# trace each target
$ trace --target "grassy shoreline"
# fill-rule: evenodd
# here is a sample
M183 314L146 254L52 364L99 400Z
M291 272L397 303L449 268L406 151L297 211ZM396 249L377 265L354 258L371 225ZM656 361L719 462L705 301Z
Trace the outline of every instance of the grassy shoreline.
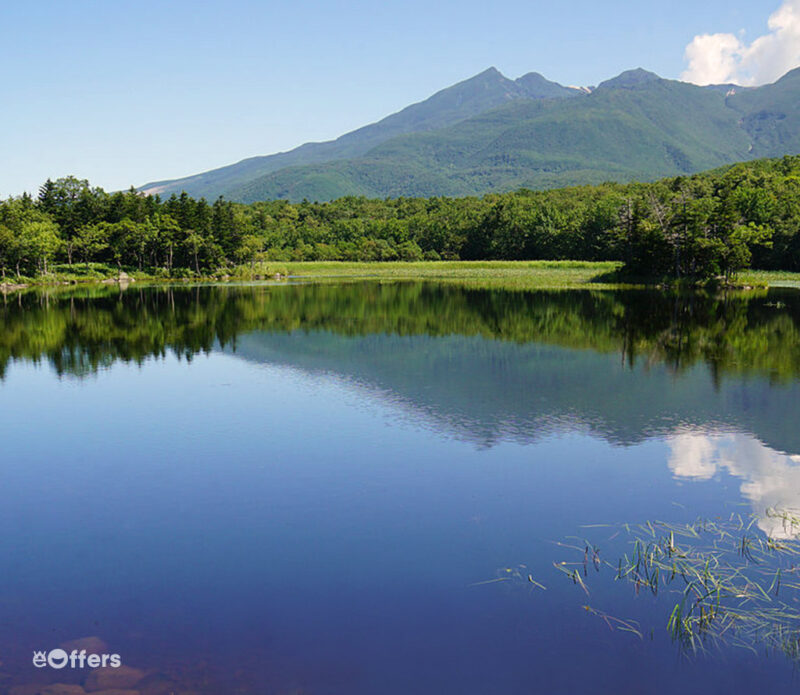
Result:
M370 279L388 281L430 280L479 287L498 287L522 289L575 289L666 288L676 284L665 278L621 278L618 274L622 264L618 262L560 261L433 261L411 262L337 262L304 261L300 262L269 262L223 269L203 275L185 273L171 277L162 271L151 272L100 264L55 266L52 273L34 278L8 279L0 285L3 293L38 287L108 284L136 282L155 283L208 282L246 282L272 280L333 281L337 282ZM800 272L748 270L740 273L736 278L734 289L777 287L791 287L800 289Z

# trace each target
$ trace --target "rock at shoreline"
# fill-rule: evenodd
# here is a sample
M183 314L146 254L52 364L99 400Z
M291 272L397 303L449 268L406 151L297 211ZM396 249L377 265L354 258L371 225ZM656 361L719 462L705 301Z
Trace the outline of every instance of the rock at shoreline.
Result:
M144 672L138 669L122 665L117 668L111 667L104 667L93 670L88 676L85 683L85 690L92 693L99 691L116 690L123 690L132 688L138 684L144 677Z
M11 687L8 691L8 695L86 695L86 691L80 685L60 683L46 684L38 683L30 683Z
M2 283L0 286L0 291L4 292L11 292L21 290L26 288L29 286L26 284Z
M39 691L39 695L86 695L86 691L80 685L56 683L42 687Z
M112 284L119 284L122 288L126 287L130 284L135 282L135 278L131 277L125 271L120 271L117 277L109 278L101 281L101 284L111 285Z
M38 695L43 687L48 687L41 684L25 684L23 685L17 685L10 688L7 695Z
M178 689L178 683L169 677L159 673L153 673L144 678L136 684L136 688L141 695L174 695Z

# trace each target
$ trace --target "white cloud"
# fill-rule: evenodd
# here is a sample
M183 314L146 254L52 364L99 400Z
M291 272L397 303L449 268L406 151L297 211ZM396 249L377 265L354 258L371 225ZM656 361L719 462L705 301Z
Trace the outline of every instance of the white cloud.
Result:
M785 0L779 9L768 18L769 32L748 43L735 35L722 33L697 35L686 48L684 56L689 66L680 78L686 81L701 85L733 83L748 86L754 86L774 82L790 70L800 66L800 0Z

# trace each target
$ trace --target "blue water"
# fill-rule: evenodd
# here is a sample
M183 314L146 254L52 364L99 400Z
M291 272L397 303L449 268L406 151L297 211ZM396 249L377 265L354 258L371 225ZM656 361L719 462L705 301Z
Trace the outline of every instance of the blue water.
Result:
M588 578L589 597L552 567L567 552L553 542L590 534L602 544L612 534L584 526L661 519L687 522L700 515L753 514L767 531L766 507L800 505L800 452L780 448L800 412L797 380L775 383L759 374L731 375L718 384L702 362L678 374L659 364L628 366L616 353L460 335L343 335L322 331L252 331L188 359L171 351L133 363L116 360L85 376L59 376L47 361L14 360L0 386L2 465L0 476L0 656L13 684L34 679L29 653L78 637L98 634L129 664L171 673L196 671L190 686L204 692L315 693L696 693L794 692L800 685L784 655L725 648L690 658L682 657L666 635L667 604L618 584ZM645 639L612 629L582 606L588 605L641 623ZM511 581L485 583L520 565L547 588ZM784 424L759 420L764 394L780 406ZM618 397L644 422L625 430L632 418L609 413ZM579 407L570 393L585 390Z

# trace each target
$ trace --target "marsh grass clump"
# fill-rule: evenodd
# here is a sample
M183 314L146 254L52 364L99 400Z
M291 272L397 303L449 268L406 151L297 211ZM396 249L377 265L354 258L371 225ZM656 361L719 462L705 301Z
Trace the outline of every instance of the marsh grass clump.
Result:
M755 651L761 648L782 652L794 660L800 658L800 517L789 511L769 510L768 514L782 530L780 538L767 536L756 527L756 519L734 514L726 519L700 519L688 524L649 521L639 525L624 524L611 538L624 532L629 538L629 549L613 562L601 557L599 548L588 541L558 544L582 553L583 557L571 562L559 562L554 565L589 595L587 578L591 572L612 571L615 580L630 583L636 595L646 592L656 597L665 595L675 600L666 625L670 638L685 652L696 653L714 645L733 644ZM588 609L613 626L604 612Z

